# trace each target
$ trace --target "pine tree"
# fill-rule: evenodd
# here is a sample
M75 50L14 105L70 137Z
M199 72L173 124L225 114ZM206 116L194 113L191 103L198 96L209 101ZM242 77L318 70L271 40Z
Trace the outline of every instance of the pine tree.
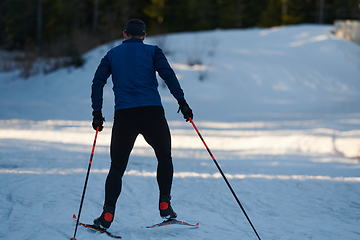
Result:
M281 25L283 21L282 18L282 0L269 0L268 3L267 8L264 10L262 14L258 25L262 27L268 27L277 26Z

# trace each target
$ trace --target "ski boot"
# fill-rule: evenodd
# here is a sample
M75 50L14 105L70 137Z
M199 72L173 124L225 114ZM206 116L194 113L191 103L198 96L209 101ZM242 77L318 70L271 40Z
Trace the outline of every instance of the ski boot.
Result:
M102 227L106 229L110 227L110 226L113 221L115 211L115 207L105 205L103 208L103 211L100 217L93 220L94 224L94 225Z
M170 203L170 199L171 199L170 195L162 195L160 196L159 205L160 215L163 219L168 220L172 219L176 219L177 215L172 208Z

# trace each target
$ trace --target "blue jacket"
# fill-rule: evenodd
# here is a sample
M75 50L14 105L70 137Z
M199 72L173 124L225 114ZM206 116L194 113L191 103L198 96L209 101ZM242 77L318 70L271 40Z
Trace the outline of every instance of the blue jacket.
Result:
M156 71L165 82L173 96L177 99L183 98L184 94L181 88L178 80L161 49L156 46L144 44L141 39L133 37L133 38L126 40L120 45L108 51L101 61L95 73L92 86L92 93L91 97L93 110L97 111L102 109L103 101L103 88L106 83L109 76L112 75L113 89L115 96L115 110L145 106L162 106L160 96L158 90L158 82L156 78Z

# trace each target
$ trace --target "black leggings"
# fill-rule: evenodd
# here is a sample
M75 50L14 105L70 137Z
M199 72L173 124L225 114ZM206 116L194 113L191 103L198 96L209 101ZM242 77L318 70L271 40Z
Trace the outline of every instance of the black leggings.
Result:
M110 147L111 165L105 184L105 204L111 206L115 206L121 191L122 178L126 168L131 151L138 134L142 134L147 143L153 148L158 161L157 172L157 179L160 195L170 195L173 176L173 167L171 155L171 138L169 128L164 113L163 107L159 106L149 106L147 107L142 107L117 110L115 114Z

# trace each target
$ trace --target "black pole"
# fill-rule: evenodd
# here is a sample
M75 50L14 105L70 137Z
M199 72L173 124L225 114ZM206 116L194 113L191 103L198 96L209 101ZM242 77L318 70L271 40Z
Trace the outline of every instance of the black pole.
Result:
M95 146L98 133L99 129L99 127L97 127L95 136L93 144L92 150L88 167L86 177L84 186L81 200L78 214L77 219L76 225L73 238L69 239L72 240L76 240L75 236L76 236L78 226L81 212L85 195L85 193L88 181L90 170L94 153Z
M251 221L242 205L239 200L236 194L232 188L230 184L222 170L217 162L209 148L203 138L196 126L191 118L189 118L189 119L192 124L198 135L202 141L211 157L226 183L233 195L237 202L244 214L251 226L259 240L261 240L260 237L257 232Z

